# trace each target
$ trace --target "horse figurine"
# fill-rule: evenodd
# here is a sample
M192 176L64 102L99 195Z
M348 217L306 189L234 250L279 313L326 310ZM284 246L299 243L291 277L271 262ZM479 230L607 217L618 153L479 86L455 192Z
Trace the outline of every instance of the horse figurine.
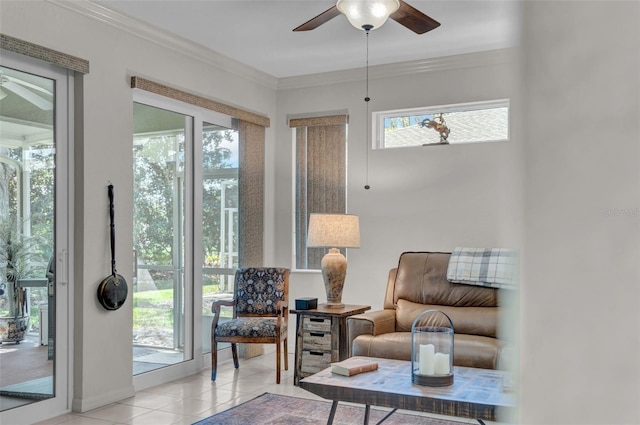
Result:
M447 127L442 113L441 112L438 116L431 120L426 118L419 123L420 127L424 127L433 129L437 131L440 135L440 143L448 143L447 139L450 133L450 129Z

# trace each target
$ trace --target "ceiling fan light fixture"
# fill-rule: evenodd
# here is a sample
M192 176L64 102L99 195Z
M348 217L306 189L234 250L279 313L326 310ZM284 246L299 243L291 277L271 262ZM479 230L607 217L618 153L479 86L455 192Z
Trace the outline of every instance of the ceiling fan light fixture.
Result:
M401 3L397 0L338 0L336 6L339 11L346 16L350 23L357 29L364 30L376 29L383 25L391 14L397 11Z

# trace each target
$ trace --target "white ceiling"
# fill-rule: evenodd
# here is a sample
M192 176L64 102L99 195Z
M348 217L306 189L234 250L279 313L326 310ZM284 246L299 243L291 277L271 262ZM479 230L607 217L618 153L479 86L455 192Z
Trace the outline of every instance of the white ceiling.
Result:
M351 26L342 14L314 30L306 32L292 32L294 28L334 5L333 0L282 0L278 1L222 0L96 0L95 2L110 9L172 33L278 78L365 67L366 61L366 37L364 32ZM416 34L390 19L381 28L371 31L369 38L369 66L417 60L516 46L519 32L519 0L407 0L408 3L441 23L439 28L421 35Z

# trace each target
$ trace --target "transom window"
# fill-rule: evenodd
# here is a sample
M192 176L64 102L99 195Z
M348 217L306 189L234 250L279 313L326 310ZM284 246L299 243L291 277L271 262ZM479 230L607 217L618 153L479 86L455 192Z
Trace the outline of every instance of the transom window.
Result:
M509 141L509 99L500 100L436 106L408 109L374 112L374 117L376 140L375 148L379 149L446 144L457 144L483 142Z

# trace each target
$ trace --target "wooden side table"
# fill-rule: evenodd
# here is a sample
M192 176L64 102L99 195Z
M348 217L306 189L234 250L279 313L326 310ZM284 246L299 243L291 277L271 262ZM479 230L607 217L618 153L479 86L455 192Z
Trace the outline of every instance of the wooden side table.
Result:
M317 309L303 310L290 310L291 314L296 314L296 336L294 385L298 386L300 379L318 372L328 367L330 363L340 361L349 357L350 351L347 341L346 319L350 316L363 313L372 307L364 305L346 305L342 308L329 308L324 304L320 304Z

